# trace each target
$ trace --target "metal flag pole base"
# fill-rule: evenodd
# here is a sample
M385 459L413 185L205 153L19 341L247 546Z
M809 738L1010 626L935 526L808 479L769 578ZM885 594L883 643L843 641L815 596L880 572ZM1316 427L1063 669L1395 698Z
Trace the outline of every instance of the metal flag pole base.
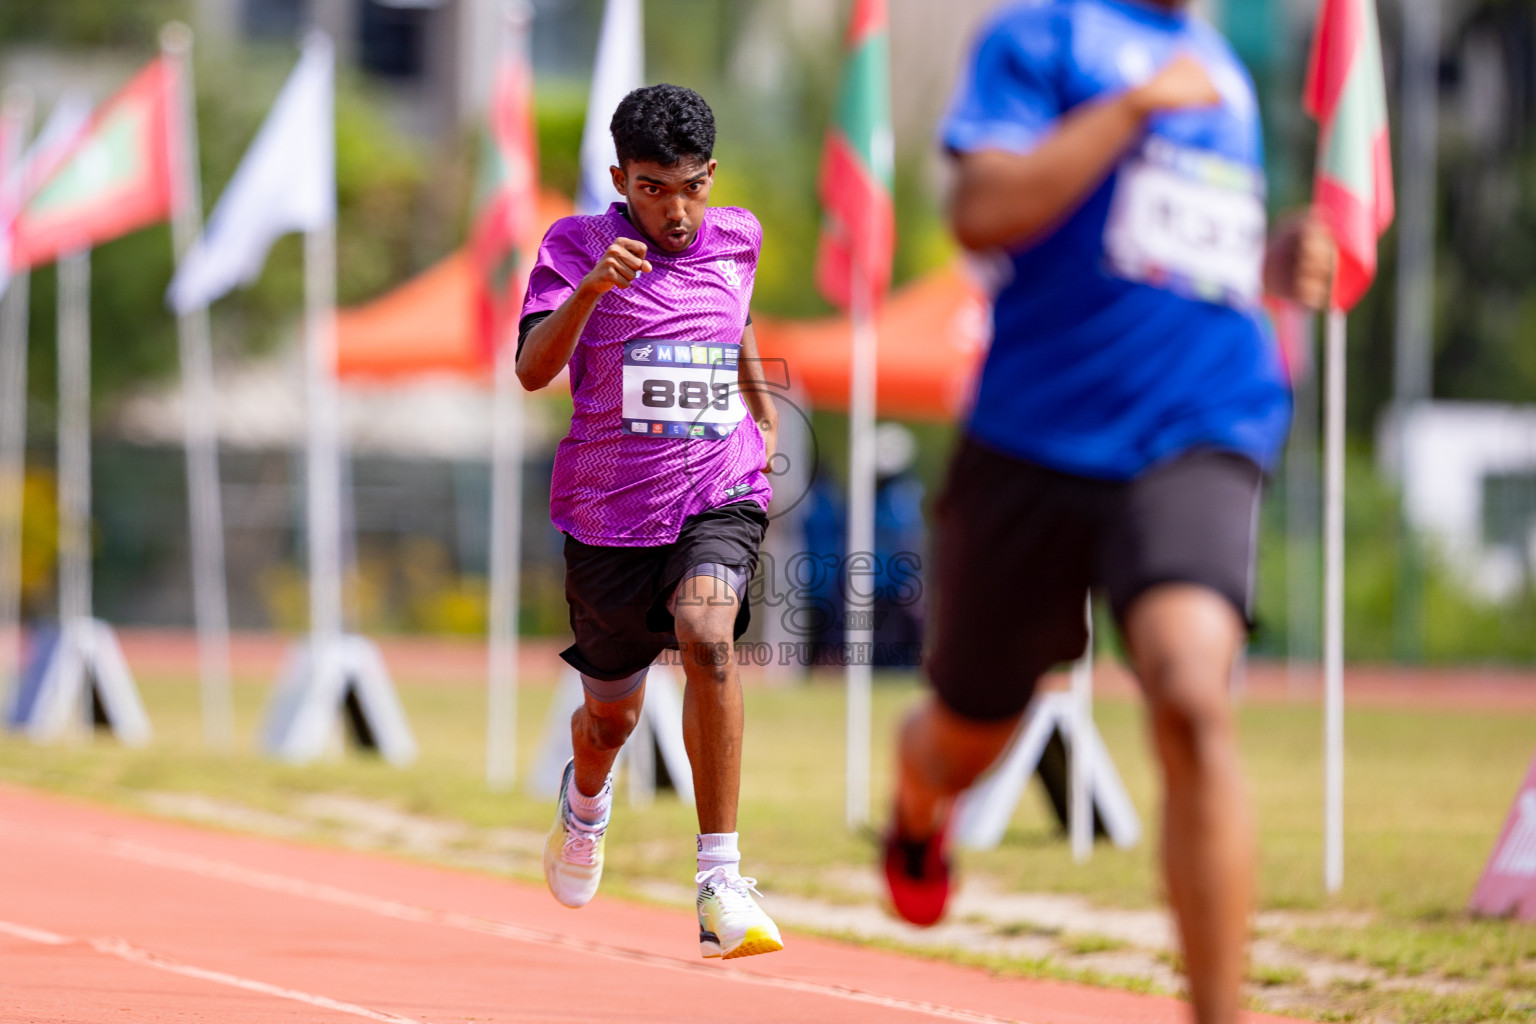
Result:
M667 665L653 665L646 678L644 706L639 723L621 750L614 774L627 773L630 806L645 806L653 801L657 787L658 761L683 804L694 803L691 764L687 757L682 728L682 685L677 670ZM572 756L571 717L585 700L579 672L567 666L562 672L547 715L538 759L528 781L530 791L543 798L557 795L564 766Z
M297 764L321 757L338 724L344 722L356 746L376 752L392 765L405 766L417 759L417 745L378 647L361 636L343 635L326 638L312 638L298 645L290 655L270 708L263 738L264 749L274 756Z
M153 735L150 722L112 626L96 618L77 618L66 623L56 632L39 636L36 650L22 675L7 714L7 727L38 742L51 742L66 738L83 724L88 728L107 726L122 743L134 747L146 745ZM89 720L82 723L82 709L89 709Z
M1074 759L1081 755L1090 781L1095 830L1107 836L1117 847L1130 848L1141 838L1141 823L1093 720L1079 718L1072 693L1049 693L1035 699L1009 748L994 769L961 797L957 811L957 837L962 844L973 849L992 849L1000 843L1031 776L1040 772L1059 819L1065 827L1069 819L1065 754L1069 751Z

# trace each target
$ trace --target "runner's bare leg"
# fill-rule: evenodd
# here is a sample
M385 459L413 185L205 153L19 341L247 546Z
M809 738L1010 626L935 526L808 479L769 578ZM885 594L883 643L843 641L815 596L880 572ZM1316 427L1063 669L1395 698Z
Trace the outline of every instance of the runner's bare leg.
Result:
M1002 753L1017 727L1020 715L993 722L975 721L961 717L931 695L905 718L899 738L896 807L897 830L901 836L912 839L926 839L940 828L954 798L972 784Z
M577 789L586 796L596 796L601 790L624 743L637 726L644 699L644 683L633 693L619 702L599 702L589 693L584 693L584 704L572 716L572 734L574 765L574 779Z
M694 576L679 583L672 606L686 677L683 712L684 742L692 767L700 834L736 832L744 722L742 695L734 654L733 635L739 598L728 585L712 576Z
M1238 754L1236 730L1229 688L1235 662L1245 642L1245 626L1229 602L1211 590L1188 584L1158 586L1135 599L1125 617L1124 634L1131 657L1148 699L1154 742L1164 775L1162 854L1166 881L1181 940L1197 1024L1233 1024L1237 1022L1252 902L1254 851L1249 810Z

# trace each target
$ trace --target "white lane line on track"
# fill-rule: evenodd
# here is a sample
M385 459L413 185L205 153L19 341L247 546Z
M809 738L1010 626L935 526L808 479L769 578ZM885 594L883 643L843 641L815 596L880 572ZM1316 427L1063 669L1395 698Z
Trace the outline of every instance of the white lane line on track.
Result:
M758 973L747 969L723 970L717 966L586 940L502 921L415 906L358 892L131 841L61 829L49 829L54 834L123 859L371 913L402 921L445 926L474 933L693 974L705 973L716 979L827 997L964 1024L1024 1024L1015 1019L852 988ZM16 835L37 839L37 829Z
M202 980L298 1002L388 1024L422 1024L414 1019L372 1009L327 997L182 963L133 946L121 939L97 939L90 944L97 951L118 957L128 962L187 977Z
M5 921L0 921L0 932L18 938L38 944L51 945L66 945L72 942L70 938L58 934Z
M179 975L285 999L389 1024L422 1024L414 1019L375 1010L323 996L271 984L240 976L193 966L133 946L120 938L93 939L89 944L96 952L117 957L131 963ZM5 921L0 921L0 932L35 943L56 946L74 944L76 940L58 934Z

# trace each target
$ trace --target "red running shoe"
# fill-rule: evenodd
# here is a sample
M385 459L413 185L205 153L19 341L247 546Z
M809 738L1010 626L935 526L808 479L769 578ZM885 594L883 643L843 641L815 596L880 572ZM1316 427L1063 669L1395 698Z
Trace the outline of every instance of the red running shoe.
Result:
M945 849L947 826L925 840L911 840L898 835L894 822L884 841L883 869L892 908L903 919L915 925L927 927L937 923L943 915L950 894L952 879L952 867Z

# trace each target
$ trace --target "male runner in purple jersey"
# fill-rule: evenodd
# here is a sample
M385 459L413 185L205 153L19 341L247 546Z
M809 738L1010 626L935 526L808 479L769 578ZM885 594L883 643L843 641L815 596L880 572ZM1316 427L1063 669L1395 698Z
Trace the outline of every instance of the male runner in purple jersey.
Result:
M557 449L551 491L551 520L565 534L566 588L575 643L561 655L581 673L586 699L571 720L574 756L563 774L557 815L543 854L546 879L557 900L569 907L585 906L598 889L611 806L613 762L640 717L647 667L665 649L680 649L686 676L683 730L692 769L699 824L697 899L702 955L731 958L782 949L778 928L752 898L754 880L740 876L736 825L743 726L742 698L732 648L748 623L747 583L755 570L771 491L765 474L774 450L777 417L761 376L749 310L762 233L752 213L734 208L706 209L714 174L715 119L704 99L688 89L659 84L629 93L614 113L611 126L619 162L611 176L623 199L602 215L567 217L550 227L530 278L520 329L517 371L525 388L541 389L568 365L574 407L570 432Z

